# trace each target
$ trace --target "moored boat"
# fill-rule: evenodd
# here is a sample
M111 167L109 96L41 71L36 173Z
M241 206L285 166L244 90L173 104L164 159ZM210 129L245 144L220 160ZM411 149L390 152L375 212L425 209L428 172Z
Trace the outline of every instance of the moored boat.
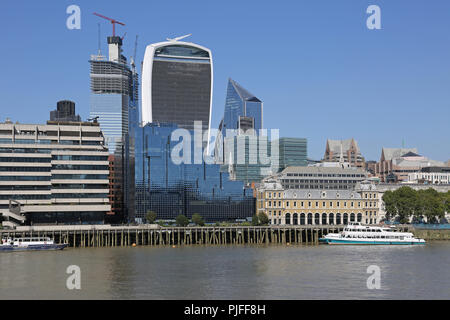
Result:
M66 244L55 244L53 240L47 237L22 237L20 238L12 238L2 239L2 243L0 245L0 251L25 251L62 250L68 245Z
M415 238L413 234L408 232L398 232L391 228L386 228L375 226L365 226L360 223L355 222L346 226L342 232L328 234L322 238L320 238L318 242L333 245L418 245L416 244L422 245L426 243L424 239Z

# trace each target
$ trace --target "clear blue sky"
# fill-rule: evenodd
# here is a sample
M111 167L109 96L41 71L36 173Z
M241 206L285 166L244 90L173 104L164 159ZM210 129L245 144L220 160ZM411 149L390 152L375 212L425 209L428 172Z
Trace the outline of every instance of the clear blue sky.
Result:
M281 136L307 137L309 157L319 159L324 154L326 139L356 138L366 160L379 160L382 147L401 147L404 139L406 147L417 147L420 154L445 162L450 156L450 0L383 1L377 0L317 0L269 1L237 0L215 1L210 0L174 1L55 0L43 1L1 0L0 5L0 27L1 33L0 122L7 117L22 123L46 122L58 99L71 99L77 103L77 111L86 120L89 112L89 56L97 52L97 23L102 23L102 50L106 53L106 36L113 32L111 24L91 14L98 12L126 23L125 27L118 27L118 34L126 33L124 52L127 57L132 55L135 37L139 34L138 61L142 61L145 45L192 32L191 41L209 47L214 53L214 90L212 124L216 128L223 113L227 81L231 77L264 101L264 127L281 129ZM72 4L80 5L82 16L81 30L67 30L66 25L66 7ZM382 30L367 30L366 25L366 8L372 4L381 6Z

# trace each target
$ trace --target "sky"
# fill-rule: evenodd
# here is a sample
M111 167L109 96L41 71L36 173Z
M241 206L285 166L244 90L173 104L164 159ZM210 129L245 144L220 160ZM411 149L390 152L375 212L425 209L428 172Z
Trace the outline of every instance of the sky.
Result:
M448 161L450 157L450 0L388 0L294 0L290 1L240 0L215 1L209 0L174 1L56 0L1 0L0 5L0 27L1 32L0 60L2 64L0 76L0 122L7 118L22 123L44 123L58 100L68 99L76 102L77 113L85 120L89 114L89 57L98 52L98 23L101 23L101 47L103 54L107 53L106 37L112 34L112 24L92 14L97 12L125 23L115 29L124 39L124 55L128 58L133 55L135 39L138 34L137 61L141 62L147 45L173 37L193 33L187 40L212 49L214 68L214 85L212 127L216 129L223 114L228 77L232 78L264 102L264 127L280 129L281 137L302 137L308 139L308 158L322 159L327 139L356 139L366 160L379 160L382 147L416 147L421 154L435 160ZM81 30L70 30L65 26L69 15L65 12L69 5L78 5L81 10ZM381 30L369 30L366 25L368 5L378 5L381 10Z

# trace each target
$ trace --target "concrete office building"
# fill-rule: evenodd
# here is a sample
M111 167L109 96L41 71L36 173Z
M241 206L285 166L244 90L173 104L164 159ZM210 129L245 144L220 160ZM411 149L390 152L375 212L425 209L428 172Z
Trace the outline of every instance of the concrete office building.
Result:
M87 122L55 122L49 121L45 124L14 124L10 120L0 124L0 213L5 227L13 227L20 224L34 225L39 224L74 224L87 223L92 224L103 223L105 215L111 210L108 198L108 151L104 145L104 138L98 124Z

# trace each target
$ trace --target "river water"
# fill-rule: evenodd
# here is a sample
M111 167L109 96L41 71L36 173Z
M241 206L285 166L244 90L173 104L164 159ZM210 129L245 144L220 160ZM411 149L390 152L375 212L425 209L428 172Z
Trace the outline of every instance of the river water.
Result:
M416 299L450 299L450 242L431 242L424 246L308 246L304 245L278 246L214 246L100 248L67 249L56 252L32 252L0 253L0 299L202 299ZM67 268L72 265L79 266L81 290L67 290ZM372 275L366 272L370 265L378 266L380 271L380 289L367 289L367 279Z

